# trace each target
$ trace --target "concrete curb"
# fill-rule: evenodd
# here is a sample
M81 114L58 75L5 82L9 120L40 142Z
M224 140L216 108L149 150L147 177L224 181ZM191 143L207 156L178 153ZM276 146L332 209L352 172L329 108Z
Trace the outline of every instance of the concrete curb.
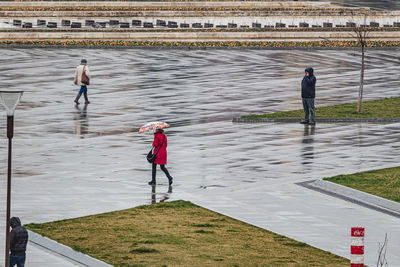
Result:
M344 186L338 184L323 180L316 180L309 184L309 186L316 187L323 190L349 198L358 200L362 202L382 208L396 213L400 214L400 203L386 199L367 193L357 190Z
M400 122L400 118L317 118L317 123L357 123L361 122L374 123L393 123ZM237 118L233 118L232 122L239 123L299 123L303 118L243 118L239 117Z
M0 49L11 49L9 48L25 49L40 48L38 49L54 48L58 48L79 49L83 48L88 49L176 49L199 50L261 50L276 50L276 47L271 47L249 46L245 47L239 46L234 46L230 47L226 46L222 47L203 46L205 47L185 46L136 46L100 45L62 45L58 44L50 45L28 44L2 44L0 40ZM361 49L358 47L279 47L279 50L303 50L307 51L318 50L348 50ZM388 46L383 48L387 50L399 50L398 46ZM377 50L383 47L370 47L369 50Z
M29 238L29 242L44 248L52 252L60 255L85 266L94 267L111 267L114 266L96 259L80 252L78 252L69 247L59 243L53 240L36 233L28 230Z
M27 40L31 41L36 40L64 40L115 40L138 41L209 41L230 41L253 42L265 42L282 41L286 42L291 41L295 42L312 41L325 41L329 39L333 41L354 41L348 32L337 32L322 31L318 32L306 31L303 32L299 31L294 32L282 31L218 31L214 32L206 31L193 31L189 32L173 31L164 32L142 31L85 31L51 31L29 31L0 32L0 41ZM395 31L385 32L373 32L369 35L370 41L400 41L400 31ZM194 19L185 16L187 23L192 23L200 20ZM225 20L230 21L235 20L235 17L226 17ZM152 20L158 17L161 19L168 20L168 18L160 16L155 16ZM206 22L211 20L202 17L202 21ZM53 17L52 21L60 20Z

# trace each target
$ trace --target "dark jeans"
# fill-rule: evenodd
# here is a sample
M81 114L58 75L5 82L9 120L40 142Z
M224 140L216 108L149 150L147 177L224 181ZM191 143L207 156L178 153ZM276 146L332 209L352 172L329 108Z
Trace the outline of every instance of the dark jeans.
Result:
M79 93L80 94L87 94L87 86L81 86Z
M304 112L305 114L305 121L308 122L310 121L309 116L311 112L311 121L314 122L315 122L315 113L314 98L302 98Z
M87 90L88 92L87 86L81 86L81 87L78 94L75 99L75 101L78 105L79 104L78 102L82 94L84 95L85 101L86 104L90 103L88 99L88 97Z
M15 267L13 266L17 265L17 267L23 267L25 266L26 254L24 253L20 253L22 254L11 254L10 257L10 267Z
M153 163L152 166L152 181L155 182L156 180L156 172L157 164ZM166 167L164 166L166 165L160 165L161 169L165 174L167 176L168 180L171 180L172 178L169 173Z

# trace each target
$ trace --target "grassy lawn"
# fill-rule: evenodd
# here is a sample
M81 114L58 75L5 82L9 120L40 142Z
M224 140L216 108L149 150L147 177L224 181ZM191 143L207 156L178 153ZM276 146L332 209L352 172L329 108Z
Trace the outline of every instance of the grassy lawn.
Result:
M329 178L323 179L329 181L349 187L362 191L385 198L394 201L400 202L400 167L396 167L394 168L390 168L371 171L358 173L347 175L340 175Z
M94 257L116 266L349 266L348 260L277 234L247 224L200 207L184 200L153 205L142 206L130 209L73 219L41 224L28 224L27 228Z
M378 100L368 101L363 102L361 114L356 112L357 108L357 103L351 103L341 104L323 107L317 107L316 112L317 118L400 118L400 97L396 97L392 98L387 98ZM304 118L304 113L302 109L290 111L258 115L241 116L244 118L255 118L259 117L264 118Z

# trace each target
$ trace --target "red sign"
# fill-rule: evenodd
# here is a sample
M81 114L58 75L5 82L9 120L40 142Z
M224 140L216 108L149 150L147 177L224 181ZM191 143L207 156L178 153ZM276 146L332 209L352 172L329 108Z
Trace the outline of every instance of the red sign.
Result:
M352 227L351 230L351 236L354 237L364 237L364 229L365 231L364 227Z

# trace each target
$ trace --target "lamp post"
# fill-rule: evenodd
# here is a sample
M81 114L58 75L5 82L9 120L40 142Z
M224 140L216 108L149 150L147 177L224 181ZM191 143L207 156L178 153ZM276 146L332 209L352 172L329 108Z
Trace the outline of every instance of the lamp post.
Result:
M10 235L10 217L11 195L11 170L12 148L12 142L14 126L14 111L18 104L23 93L23 91L0 91L0 100L1 104L5 107L7 114L7 136L9 141L8 144L8 168L7 191L7 198L6 221L6 237L5 260L5 267L9 266Z

